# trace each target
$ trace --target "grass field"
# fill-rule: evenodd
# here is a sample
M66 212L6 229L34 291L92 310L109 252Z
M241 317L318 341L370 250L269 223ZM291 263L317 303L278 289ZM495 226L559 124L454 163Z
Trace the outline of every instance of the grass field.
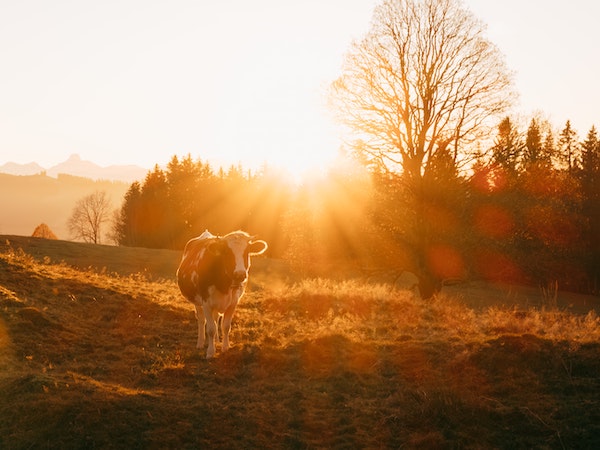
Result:
M544 296L522 303L523 290L504 291L480 285L451 289L432 301L420 301L410 290L353 280L294 279L281 262L255 258L249 289L233 319L232 350L207 362L195 348L197 330L192 306L180 296L173 277L181 254L171 251L108 247L0 235L0 448L266 448L289 449L320 448L544 448L600 448L600 322L593 297L572 308Z

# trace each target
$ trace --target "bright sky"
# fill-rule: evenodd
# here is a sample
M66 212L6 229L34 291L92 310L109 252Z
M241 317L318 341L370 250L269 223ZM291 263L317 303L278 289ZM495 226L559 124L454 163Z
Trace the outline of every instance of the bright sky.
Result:
M367 31L375 0L110 0L104 1L24 0L0 2L0 162L37 162L48 168L75 153L102 165L135 164L147 167L166 163L173 154L190 154L217 165L239 163L253 169L265 162L298 170L333 158L340 145L338 131L325 107L324 89L339 74L342 59L352 39L360 38ZM502 0L465 0L466 5L489 26L489 37L505 54L509 65L516 73L522 113L542 110L559 129L569 117L582 137L593 124L600 125L597 107L600 103L600 64L595 46L600 42L600 3L593 0Z

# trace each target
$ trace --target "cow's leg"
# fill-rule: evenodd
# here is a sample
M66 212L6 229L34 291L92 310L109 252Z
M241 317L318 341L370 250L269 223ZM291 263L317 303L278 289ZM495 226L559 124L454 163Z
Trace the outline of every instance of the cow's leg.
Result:
M215 324L215 344L218 344L219 340L218 326L219 322L219 313L216 309L214 312L213 310L213 317Z
M204 347L205 339L205 318L203 308L199 305L195 304L196 316L198 323L198 331L197 348L201 349Z
M231 328L232 318L235 311L236 305L231 305L225 312L223 316L222 323L222 332L223 338L222 351L224 352L228 350L229 346L229 333Z
M216 352L215 339L216 331L217 331L213 313L212 312L206 302L203 306L204 310L204 314L206 321L206 331L208 339L208 343L206 357L209 358L213 358Z

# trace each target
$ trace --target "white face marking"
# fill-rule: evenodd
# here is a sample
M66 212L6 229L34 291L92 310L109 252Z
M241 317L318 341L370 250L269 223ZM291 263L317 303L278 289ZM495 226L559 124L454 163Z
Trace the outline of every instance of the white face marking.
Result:
M234 272L247 272L247 268L245 264L244 258L244 254L248 243L247 239L242 237L235 237L227 240L228 245L234 255L235 259L235 267ZM249 266L249 260L248 262L248 268Z

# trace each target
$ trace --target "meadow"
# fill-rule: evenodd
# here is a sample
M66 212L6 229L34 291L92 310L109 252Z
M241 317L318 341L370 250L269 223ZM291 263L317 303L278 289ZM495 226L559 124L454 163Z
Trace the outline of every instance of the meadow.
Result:
M280 261L257 257L252 265L249 288L233 319L231 350L207 362L195 347L197 329L193 309L179 294L174 277L180 252L104 246L0 235L0 449L51 448L269 448L282 449L345 448L543 448L600 448L600 322L597 299L591 298L572 307L557 300L557 295L520 290L474 284L449 288L433 300L423 301L402 286L362 279L300 279Z

